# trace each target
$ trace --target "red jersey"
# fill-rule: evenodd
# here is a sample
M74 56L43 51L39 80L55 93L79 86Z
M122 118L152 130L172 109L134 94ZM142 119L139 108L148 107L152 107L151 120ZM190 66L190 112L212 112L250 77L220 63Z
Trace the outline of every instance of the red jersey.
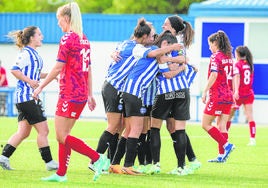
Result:
M211 101L214 101L214 103L223 104L228 104L233 103L232 91L228 83L228 76L232 76L233 62L233 60L226 55L220 51L217 52L211 55L208 73L208 77L210 76L211 72L217 72L218 74L217 78L212 86L209 91L209 96Z
M90 56L90 44L88 40L84 34L82 39L80 39L79 35L73 32L69 32L64 35L61 39L57 58L57 62L58 61L66 64L62 69L60 75L60 98L61 98L67 101L79 102L83 102L87 101L88 97L88 68L91 63Z
M4 82L3 82L1 86L0 84L0 87L7 87L8 85L7 76L6 78L7 74L6 76L6 70L2 67L0 65L0 78L1 80L2 76L5 76Z
M252 88L253 82L253 71L251 71L250 67L246 60L240 60L235 64L234 71L234 75L239 74L240 76L240 77L239 96L243 98L243 97L247 97L251 95L254 95L253 86Z

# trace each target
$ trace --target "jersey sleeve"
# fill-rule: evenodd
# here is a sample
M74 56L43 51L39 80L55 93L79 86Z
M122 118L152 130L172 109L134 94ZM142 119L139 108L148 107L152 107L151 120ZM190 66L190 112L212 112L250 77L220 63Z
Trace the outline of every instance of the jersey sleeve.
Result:
M239 62L235 63L233 71L233 75L241 74L240 73L239 63L237 63Z
M213 72L218 72L219 66L219 61L218 63L217 58L215 54L213 54L210 58L210 71Z
M23 50L18 54L15 65L12 65L14 66L10 69L13 70L21 70L25 67L29 65L31 61L30 60L30 56L28 52L26 51L28 50Z
M144 45L138 44L134 47L134 48L132 52L135 58L146 58L149 52L152 51L152 48L148 48L143 46Z
M57 61L60 62L66 63L67 61L67 59L66 58L68 57L69 49L70 51L69 46L70 46L69 43L70 39L69 41L68 39L70 35L69 34L65 34L61 39L60 43L57 57Z

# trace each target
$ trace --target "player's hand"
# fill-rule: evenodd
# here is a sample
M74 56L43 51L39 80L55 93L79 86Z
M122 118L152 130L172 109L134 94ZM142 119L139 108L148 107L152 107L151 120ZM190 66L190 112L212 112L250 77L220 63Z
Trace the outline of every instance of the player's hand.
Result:
M233 97L236 101L237 100L239 99L239 93L238 92L234 92Z
M119 55L121 54L117 51L115 51L111 54L111 58L115 61L118 62L123 58Z
M34 91L32 95L32 96L36 101L39 97L38 96L40 92L41 94L42 89L39 87L37 87Z
M88 99L88 106L91 112L92 111L95 109L96 105L96 104L95 100L93 96L89 96Z
M205 105L206 103L206 101L207 97L206 92L203 92L202 97L202 101Z
M35 80L31 80L29 83L32 88L35 89L39 86L39 81Z

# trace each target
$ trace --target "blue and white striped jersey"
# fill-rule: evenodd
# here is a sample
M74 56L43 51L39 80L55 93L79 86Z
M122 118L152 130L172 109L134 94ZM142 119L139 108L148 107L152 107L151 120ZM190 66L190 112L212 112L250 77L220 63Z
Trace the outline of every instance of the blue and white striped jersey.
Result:
M194 67L192 65L188 64L186 64L187 68L186 67L185 73L189 87L190 87L193 82L194 79L197 73L194 69Z
M157 85L156 76L152 81L151 83L144 93L142 97L143 104L146 106L148 106L153 105L154 99L156 95L157 91Z
M142 46L138 49L140 54L133 52L134 53L136 58L142 57L137 62L127 77L124 85L122 91L136 96L140 99L144 93L151 83L152 81L155 77L159 70L158 65L156 58L148 58L147 55L149 52L158 48L157 46L153 46L146 48Z
M118 62L112 62L112 63L109 67L108 74L106 78L106 79L113 87L119 91L122 91L123 86L126 78L129 74L134 66L140 58L145 57L146 57L150 50L151 49L147 48L140 44L137 44L136 41L131 40L127 40L122 43L119 48L120 52L120 56L123 58Z
M131 69L136 62L132 52L137 43L133 40L128 40L124 41L118 46L116 50L119 52L122 59L119 61L118 62L114 61L111 63L108 69L108 73L106 77L106 80L118 90L121 88L122 88L125 78L128 74Z
M183 89L188 88L189 88L193 81L196 75L196 72L195 72L193 67L192 66L187 64L186 69L186 70L178 74L174 77L170 79L165 78L162 73L164 72L165 72L165 68L162 68L161 74L159 74L157 78L158 82L158 86L157 95L166 93ZM186 56L186 48L183 49L179 51L174 51L169 54L173 57L175 57L179 55L183 55ZM180 36L179 39L177 36L178 41L181 41L181 42L178 43L182 43L182 38L184 36ZM164 67L163 64L162 67Z
M42 68L43 68L43 61L41 57L36 50L28 46L27 46L22 49L17 58L16 63L12 68L12 70L19 70L26 76L33 80L35 80L39 81ZM23 80L19 80L17 81L16 94L16 103L20 103L28 101L33 99L32 94L34 89L27 83L22 81Z

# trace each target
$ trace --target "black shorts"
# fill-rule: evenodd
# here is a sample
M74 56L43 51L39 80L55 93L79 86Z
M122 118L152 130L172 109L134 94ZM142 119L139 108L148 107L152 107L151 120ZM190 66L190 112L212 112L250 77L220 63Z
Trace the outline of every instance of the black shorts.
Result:
M40 122L46 121L47 119L45 115L45 111L42 105L42 101L40 99L36 100L38 101L32 100L26 102L18 103L17 102L16 107L18 111L18 122L19 122L26 119L30 125L33 125Z
M104 105L105 110L106 114L108 112L122 113L124 109L123 110L124 105L123 104L122 93L119 93L109 82L105 81L102 87L102 94Z
M138 116L145 116L147 109L142 104L142 100L136 96L128 93L123 93L122 97L123 97L125 112L125 117Z
M147 105L149 106L145 106L146 110L146 114L145 112L144 116L151 116L152 106L153 105Z
M154 102L152 109L152 117L155 118L165 120L172 115L173 116L175 120L182 120L182 121L191 119L190 118L190 96L189 89L184 89L177 91L159 95L156 96Z

